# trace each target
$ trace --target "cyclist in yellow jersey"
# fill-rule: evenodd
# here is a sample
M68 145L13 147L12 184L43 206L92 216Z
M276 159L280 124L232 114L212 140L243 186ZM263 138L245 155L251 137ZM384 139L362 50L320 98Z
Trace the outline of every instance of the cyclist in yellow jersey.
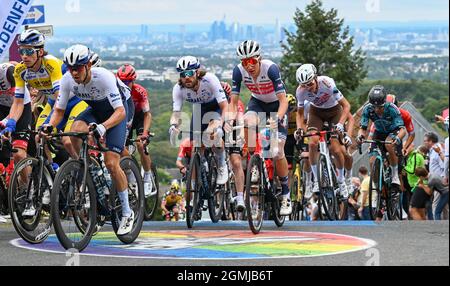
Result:
M60 86L60 82L62 78L62 66L63 62L55 57L50 55L44 50L45 38L38 30L26 30L20 34L18 41L19 51L21 55L22 62L15 67L14 77L16 84L16 97L21 97L24 93L26 85L36 89L43 93L48 99L47 104L37 120L36 126L36 130L40 129L42 125L47 124L51 117L53 110L53 106L59 94ZM70 131L73 122L76 117L88 107L86 103L73 96L70 100L62 122L56 127L59 130ZM63 138L63 142L66 149L71 156L76 156L75 152L72 146L69 138Z
M180 190L180 186L177 180L173 180L171 184L171 188L169 192L168 190L165 195L161 204L161 208L163 212L163 214L166 218L166 220L170 220L170 212L173 211L174 216L177 222L179 220L179 216L180 212L185 211L184 208L183 198L182 194Z

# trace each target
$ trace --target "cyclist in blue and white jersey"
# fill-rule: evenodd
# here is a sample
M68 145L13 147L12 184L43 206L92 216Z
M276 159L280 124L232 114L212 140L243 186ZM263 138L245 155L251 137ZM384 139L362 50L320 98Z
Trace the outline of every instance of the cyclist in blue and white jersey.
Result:
M135 214L130 207L128 199L128 185L127 178L119 163L125 145L128 116L128 106L126 102L129 97L130 90L109 71L103 68L92 68L92 62L90 62L90 50L85 45L74 45L65 51L64 60L69 70L63 77L59 96L55 105L55 111L50 121L47 132L51 131L61 120L68 103L69 98L72 93L77 97L85 101L90 106L77 117L70 131L77 132L88 132L91 125L96 124L95 133L106 139L106 145L110 151L105 153L105 164L117 188L122 207L122 218L117 235L127 235L133 228ZM78 154L81 148L81 139L71 137L72 143Z
M250 153L254 151L256 146L256 127L261 123L259 115L265 115L270 123L272 130L277 130L279 142L278 145L278 153L275 155L274 162L276 162L277 171L282 187L282 200L281 204L280 215L287 216L292 213L292 207L290 199L288 162L285 156L284 149L287 137L287 121L288 101L285 86L282 80L279 67L274 62L261 58L261 48L258 42L251 40L246 40L237 47L237 54L242 62L234 68L232 80L232 97L230 106L231 116L228 120L225 128L227 133L230 131L237 113L237 106L241 90L242 82L251 91L252 95L247 108L247 112L244 118L245 124L249 129L247 141ZM237 196L237 204L238 208L244 205L242 193ZM255 172L251 179L253 183L259 180Z
M170 121L171 125L169 131L171 138L180 132L179 125L183 103L186 101L195 105L194 106L190 129L194 131L197 126L201 124L201 131L208 135L203 135L203 143L211 142L208 138L213 137L214 150L218 163L218 170L217 185L224 185L228 179L228 169L226 165L226 158L222 138L224 133L222 128L223 122L222 118L228 110L228 102L223 88L219 80L214 74L201 70L200 61L196 58L191 56L181 57L177 64L177 70L180 74L179 82L173 87L173 113ZM191 141L195 138L191 135ZM199 106L200 110L196 110Z
M402 141L407 133L404 122L402 118L400 110L392 103L386 102L387 94L385 88L378 85L373 87L369 94L369 103L364 108L361 119L360 125L361 127L357 139L359 145L368 135L369 121L373 122L375 126L375 132L372 139L386 141L386 137L390 139L394 145L390 144L386 144L385 147L389 154L388 158L392 171L392 183L396 185L400 186L400 182L398 168L399 160L396 152L402 145ZM372 144L370 163L372 165L375 159L375 155L372 151L376 146Z

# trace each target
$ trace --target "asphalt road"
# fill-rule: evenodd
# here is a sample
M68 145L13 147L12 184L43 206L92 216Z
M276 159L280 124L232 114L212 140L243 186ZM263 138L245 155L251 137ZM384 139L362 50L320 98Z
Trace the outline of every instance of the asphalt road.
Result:
M325 222L309 223L286 222L284 228L278 229L273 222L265 222L263 234L274 231L325 233L346 235L364 239L373 243L370 248L348 253L309 257L262 258L256 259L238 259L228 260L219 258L206 260L198 259L152 259L111 257L79 256L79 262L81 266L208 266L308 266L363 266L371 262L373 258L377 258L376 265L387 266L393 265L409 266L416 265L439 266L449 266L449 222L430 222L385 222L381 223L363 222ZM11 224L0 224L0 266L65 266L69 258L63 253L51 253L19 248L12 244L18 244L17 236ZM246 235L250 232L246 222L224 222L214 225L208 222L198 222L194 229L199 232L218 233L225 230L236 231L242 231L241 235ZM177 231L186 231L185 222L173 223L161 223L151 222L145 224L144 230L164 232ZM177 240L177 243L184 243L183 238ZM103 230L106 232L111 231L108 227Z

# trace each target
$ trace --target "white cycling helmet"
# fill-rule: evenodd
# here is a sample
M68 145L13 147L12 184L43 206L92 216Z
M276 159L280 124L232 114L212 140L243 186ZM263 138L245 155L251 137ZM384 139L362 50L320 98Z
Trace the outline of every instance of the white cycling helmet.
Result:
M189 70L196 70L200 68L200 62L196 57L190 56L185 56L180 59L177 64L177 71L181 73L182 72Z
M316 67L312 64L305 64L301 66L300 66L297 71L296 74L296 78L299 84L306 84L311 82L317 75L317 71Z
M89 48L83 45L74 45L69 48L65 51L64 58L64 62L68 67L72 66L76 66L85 65L89 63L91 56L91 54Z
M255 41L251 40L249 40L242 42L237 48L237 53L238 57L242 60L243 59L249 58L256 57L261 55L261 48L259 43Z
M42 33L38 31L33 29L29 29L22 32L19 37L17 41L17 45L22 46L43 47L45 44L45 37Z
M92 64L92 67L100 67L102 62L98 54L94 52L91 52L90 56L90 60Z

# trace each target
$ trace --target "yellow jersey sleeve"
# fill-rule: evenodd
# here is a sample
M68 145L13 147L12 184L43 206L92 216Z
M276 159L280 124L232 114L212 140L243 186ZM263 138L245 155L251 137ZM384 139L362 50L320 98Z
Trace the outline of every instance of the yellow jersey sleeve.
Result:
M19 63L21 64L16 65L14 72L15 88L15 97L18 98L22 98L22 100L25 96L25 91L26 83L25 85L24 75L26 71L26 67L23 63Z

